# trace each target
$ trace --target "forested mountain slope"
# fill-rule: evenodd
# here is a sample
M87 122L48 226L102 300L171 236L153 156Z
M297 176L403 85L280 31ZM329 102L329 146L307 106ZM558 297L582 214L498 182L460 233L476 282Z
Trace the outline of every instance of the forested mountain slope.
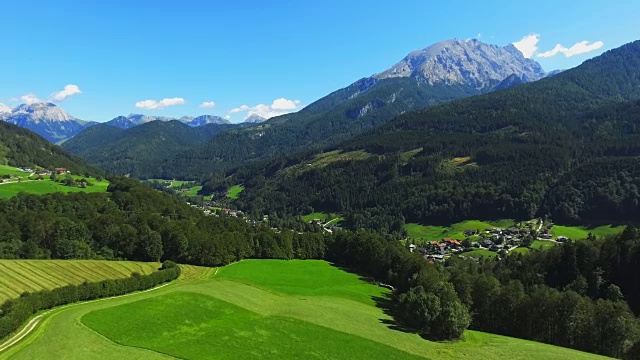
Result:
M170 121L150 121L128 129L124 129L104 124L100 124L87 129L63 144L66 149L107 171L112 173L127 174L138 177L164 177L161 167L161 163L176 153L203 143L218 133L236 126L229 124L209 124L201 126L193 127L176 120Z
M166 173L175 177L180 176L198 178L241 164L258 160L267 160L301 151L333 145L380 125L403 113L474 95L490 92L505 79L515 74L523 82L538 80L546 74L534 60L524 58L520 52L511 45L502 47L477 41L447 40L412 53L389 70L357 81L345 88L338 90L311 104L298 112L273 118L256 127L226 132L195 148L179 154L165 163L163 168Z
M303 155L274 161L268 166L240 169L229 182L243 183L246 188L237 205L255 213L301 214L321 210L346 213L349 224L355 227L368 227L388 231L400 231L404 222L450 222L457 219L510 217L521 218L550 215L561 221L588 222L608 220L625 221L637 219L640 213L638 188L640 184L640 116L640 40L587 61L579 67L539 81L484 95L456 101L429 109L405 114L379 128L356 137L334 148L332 153ZM211 180L207 189L219 189L220 180Z
M0 165L8 165L16 167L32 167L37 166L48 169L61 168L66 168L75 174L92 175L100 174L99 170L88 164L83 160L70 154L62 148L51 143L42 137L28 130L6 122L0 122Z

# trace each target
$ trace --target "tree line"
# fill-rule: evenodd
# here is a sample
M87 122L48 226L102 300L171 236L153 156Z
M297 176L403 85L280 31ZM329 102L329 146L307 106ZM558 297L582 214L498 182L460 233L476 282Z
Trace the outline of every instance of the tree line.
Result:
M24 293L17 299L10 299L0 305L0 339L5 338L16 331L33 315L40 311L51 309L58 306L84 301L116 296L151 288L178 278L180 274L180 269L175 263L166 262L160 270L147 275L142 275L133 272L131 277L122 279L106 280L98 282L87 282L77 285L69 285L49 290L44 290L33 293Z

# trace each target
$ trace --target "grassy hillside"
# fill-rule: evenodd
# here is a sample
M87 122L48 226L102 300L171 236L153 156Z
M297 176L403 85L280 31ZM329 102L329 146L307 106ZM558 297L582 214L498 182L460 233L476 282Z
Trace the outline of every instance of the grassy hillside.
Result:
M71 284L79 284L85 281L95 282L100 280L130 277L132 272L143 274L151 273L159 268L159 263L151 263L120 261L76 260L0 260L0 304L11 298L17 298L24 292L34 292L44 289L51 289Z
M382 296L387 290L363 282L355 275L347 273L322 261L285 261L251 260L230 265L212 272L204 268L189 267L188 276L170 285L154 291L72 307L45 319L43 330L34 332L23 342L0 354L0 359L106 359L115 358L164 359L167 355L187 359L207 359L213 357L220 359L290 359L297 358L350 359L561 359L598 359L598 356L543 344L467 330L463 341L438 343L424 340L417 335L392 329L388 323L389 317L374 305L372 298ZM88 327L78 326L78 320Z

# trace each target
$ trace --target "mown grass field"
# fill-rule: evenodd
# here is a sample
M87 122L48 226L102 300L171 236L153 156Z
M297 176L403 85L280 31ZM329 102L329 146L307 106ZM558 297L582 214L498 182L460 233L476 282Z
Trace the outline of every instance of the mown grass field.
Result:
M625 226L604 225L595 227L587 226L568 226L554 225L551 230L551 231L556 238L559 236L564 236L574 240L586 239L589 233L591 233L595 236L600 238L619 234L624 230Z
M34 292L45 289L51 289L71 284L79 284L85 281L93 282L103 280L129 277L133 271L142 274L147 274L159 269L160 263L151 263L120 261L80 260L67 261L63 260L0 260L0 304L11 298L17 298L24 292Z
M428 225L423 225L412 223L405 224L405 229L409 238L430 241L437 241L443 238L463 239L467 237L463 234L465 230L483 230L487 228L492 228L496 227L505 228L512 226L514 224L513 220L507 219L503 219L489 222L485 222L476 220L469 220L453 224L449 227Z
M391 329L387 323L390 319L371 299L385 294L387 290L361 281L358 276L343 271L323 261L248 260L215 270L198 267L185 267L180 280L154 291L68 307L45 317L40 327L19 344L0 354L0 359L137 359L240 359L492 359L596 359L601 357L554 346L468 330L461 342L429 342L414 334Z
M22 182L0 183L0 198L9 198L14 196L21 192L38 195L59 192L69 193L70 192L87 192L91 193L98 192L106 192L109 184L107 180L98 181L94 178L88 178L86 179L94 185L85 188L66 186L48 179L40 180L22 180ZM75 179L79 179L83 177L74 176Z
M227 194L226 193L227 198L232 199L234 200L238 198L240 193L244 190L244 186L240 185L234 185L228 189Z

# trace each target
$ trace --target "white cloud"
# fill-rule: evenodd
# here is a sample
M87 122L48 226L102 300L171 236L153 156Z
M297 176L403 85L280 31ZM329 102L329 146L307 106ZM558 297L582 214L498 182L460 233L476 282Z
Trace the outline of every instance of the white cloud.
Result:
M522 53L525 58L529 58L533 56L533 54L537 51L538 47L537 45L539 41L540 35L533 33L523 37L520 41L514 42L513 45Z
M204 101L206 102L202 102L200 105L201 108L214 108L216 105L217 104L213 101L209 101L211 102Z
M605 44L601 41L597 41L591 44L587 41L583 41L573 45L569 49L558 43L553 49L537 55L538 57L549 58L554 56L562 52L567 58L573 56L590 52L601 48Z
M35 94L31 93L28 94L26 94L20 97L20 101L25 104L30 105L36 103L44 102L42 100L38 98Z
M240 107L234 108L229 111L230 115L232 113L236 113L243 112L249 110L249 106L245 105L241 105Z
M63 101L68 97L78 94L82 93L81 92L80 88L76 85L72 84L69 84L64 87L64 89L51 95L51 99L54 101L59 102Z
M229 114L244 112L246 112L246 117L253 115L257 115L267 119L273 117L286 114L301 109L300 100L291 100L283 98L280 98L273 101L271 105L261 104L251 107L247 105L243 105L239 107L230 110Z
M284 98L280 98L275 100L274 100L271 106L272 109L277 110L292 110L296 109L300 102L299 100L289 100Z
M136 108L144 109L148 110L163 109L163 108L185 104L186 102L184 98L166 98L159 101L153 100L149 100L139 101L135 103Z

